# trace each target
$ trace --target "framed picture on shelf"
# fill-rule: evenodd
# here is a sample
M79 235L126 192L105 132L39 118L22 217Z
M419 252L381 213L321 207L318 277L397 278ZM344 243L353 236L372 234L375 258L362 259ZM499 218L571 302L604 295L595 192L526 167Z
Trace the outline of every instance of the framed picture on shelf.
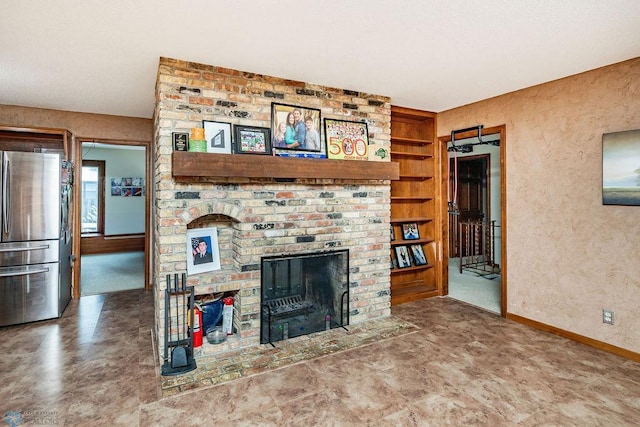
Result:
M217 236L217 227L210 227L208 228L188 229L186 241L187 263L187 272L189 275L207 272L221 269L220 258Z
M205 137L207 144L207 153L226 154L232 154L232 146L231 123L203 120L203 125Z
M413 222L415 223L408 223L402 224L403 239L406 240L415 240L420 238L417 223Z
M390 241L395 241L395 232L394 227L392 224L390 227Z
M234 136L235 152L241 154L255 154L270 155L272 154L270 129L265 127L258 127L235 125L234 128Z
M272 103L271 127L272 145L278 155L286 156L288 155L298 157L326 157L326 150L321 141L321 111L317 109L284 104Z
M332 159L359 160L369 160L368 147L369 145L367 124L362 122L355 122L324 118L325 136L328 157Z
M407 246L396 246L395 248L397 260L397 263L399 268L403 268L410 267L411 265L411 261Z
M183 132L172 132L173 143L173 147L174 151L188 151L189 133Z
M421 265L425 265L427 264L427 260L422 247L421 245L415 244L417 245L412 245L410 246L415 264L417 266Z

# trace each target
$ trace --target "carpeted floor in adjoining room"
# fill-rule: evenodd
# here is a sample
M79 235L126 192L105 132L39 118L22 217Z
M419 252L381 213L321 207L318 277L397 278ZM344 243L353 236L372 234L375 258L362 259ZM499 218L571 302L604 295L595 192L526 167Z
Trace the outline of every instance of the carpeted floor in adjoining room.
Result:
M135 252L128 252L93 255L82 255L81 260L81 278L80 283L81 295L84 296L128 290L144 288L144 251L137 251Z

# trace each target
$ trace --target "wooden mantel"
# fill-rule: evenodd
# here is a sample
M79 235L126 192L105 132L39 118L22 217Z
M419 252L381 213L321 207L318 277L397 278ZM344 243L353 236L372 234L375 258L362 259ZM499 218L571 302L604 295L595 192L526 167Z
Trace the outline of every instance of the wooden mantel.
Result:
M298 158L243 154L218 154L175 151L172 155L172 175L176 178L185 177L233 177L256 178L287 178L291 179L300 178L371 180L399 180L399 164L394 162L383 162L343 160Z

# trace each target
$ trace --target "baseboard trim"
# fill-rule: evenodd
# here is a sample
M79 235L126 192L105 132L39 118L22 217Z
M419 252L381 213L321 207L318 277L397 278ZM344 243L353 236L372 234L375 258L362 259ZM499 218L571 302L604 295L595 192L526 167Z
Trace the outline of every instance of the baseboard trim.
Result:
M506 318L532 327L536 329L551 333L604 351L636 362L640 362L640 353L635 352L609 344L565 330L543 323L510 313L507 313Z
M125 235L115 235L107 236L96 234L93 235L89 235L81 237L81 255L86 255L112 253L122 252L143 251L145 250L145 234Z

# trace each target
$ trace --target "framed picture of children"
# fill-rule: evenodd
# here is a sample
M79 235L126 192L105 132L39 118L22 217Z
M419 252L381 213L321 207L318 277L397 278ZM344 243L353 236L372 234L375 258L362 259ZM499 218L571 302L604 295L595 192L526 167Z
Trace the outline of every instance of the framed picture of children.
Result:
M207 228L187 229L186 247L187 273L190 275L212 271L221 269L220 258L217 235L217 227L211 227Z
M412 245L410 246L415 264L417 266L421 265L425 265L427 264L427 260L422 247L421 245L415 244L417 245Z
M410 267L411 265L411 260L408 251L407 246L396 246L395 248L397 260L398 267L401 268Z
M415 240L420 238L417 223L404 223L402 225L403 239L406 240Z
M326 157L326 150L321 141L321 111L317 109L277 103L272 103L271 127L272 145L278 155L298 157Z

